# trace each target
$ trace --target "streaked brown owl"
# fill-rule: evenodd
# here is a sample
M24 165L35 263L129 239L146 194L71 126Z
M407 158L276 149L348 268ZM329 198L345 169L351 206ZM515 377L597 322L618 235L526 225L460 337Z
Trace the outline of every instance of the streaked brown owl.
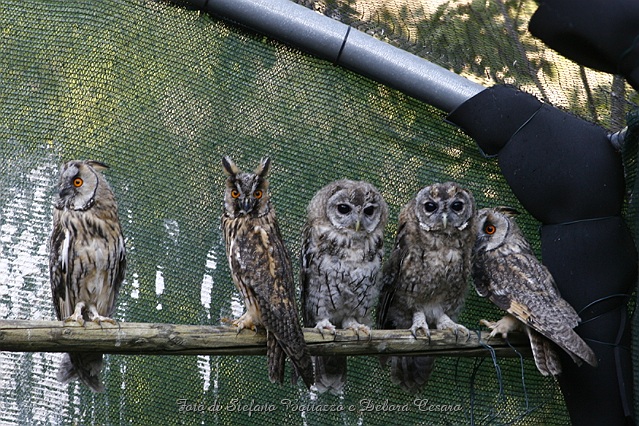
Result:
M447 330L468 335L466 327L455 322L464 302L470 278L472 249L476 236L476 207L472 193L453 182L429 185L421 190L400 212L395 245L383 268L383 283L378 310L377 328L388 329L410 329L416 338L420 332L429 337L430 329ZM391 381L410 393L420 392L427 382L434 367L434 358L425 356L407 357L390 357Z
M478 236L473 253L473 262L472 275L478 295L489 298L495 305L511 314L496 322L481 321L492 329L491 336L501 334L505 337L508 332L520 328L524 328L529 337L536 366L542 375L556 375L561 373L561 365L556 350L556 345L567 352L576 363L581 364L582 360L593 366L597 366L597 360L593 351L577 334L573 329L580 321L579 316L569 303L562 298L552 276L546 267L539 262L532 249L512 217L516 213L512 208L482 208L478 215Z
M58 319L67 322L76 321L81 324L87 321L116 323L111 317L115 309L116 299L125 274L125 243L118 217L117 206L113 192L101 172L108 166L96 161L70 161L62 166L58 187L58 196L54 203L53 228L49 243L50 253L50 276L54 307ZM77 378L95 392L102 392L104 388L99 376L102 366L102 354L75 352L65 354L57 379L65 383Z
M334 333L336 328L353 330L360 335L369 336L372 310L378 298L381 281L378 277L382 262L384 231L388 216L388 207L378 190L373 185L362 181L340 180L331 183L318 191L308 205L306 222L302 235L301 265L300 278L304 323L306 327L314 327L323 332ZM320 392L329 391L335 394L341 393L346 382L347 360L345 356L314 357L316 387Z
M313 384L313 372L311 359L306 346L298 314L291 261L282 239L270 198L267 176L270 168L270 159L264 158L253 174L240 172L229 156L222 159L223 169L227 175L222 222L222 228L225 238L227 256L233 281L245 300L246 312L234 322L238 329L264 327L267 333L267 355L270 381L282 383L284 378L286 355L290 358L294 366L293 382L300 375L308 388Z

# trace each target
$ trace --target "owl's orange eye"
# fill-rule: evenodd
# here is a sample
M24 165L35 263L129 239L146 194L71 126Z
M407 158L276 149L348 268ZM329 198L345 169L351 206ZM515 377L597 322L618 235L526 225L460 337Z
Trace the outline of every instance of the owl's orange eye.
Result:
M486 225L484 229L484 232L489 235L491 235L495 233L496 231L496 227L493 225Z
M262 197L263 193L261 190L258 190L254 191L253 195L256 199L260 199Z
M74 179L73 182L74 187L79 187L83 185L83 180L80 178L78 177Z
M235 190L232 190L231 193L232 198L238 198L240 195L239 191Z

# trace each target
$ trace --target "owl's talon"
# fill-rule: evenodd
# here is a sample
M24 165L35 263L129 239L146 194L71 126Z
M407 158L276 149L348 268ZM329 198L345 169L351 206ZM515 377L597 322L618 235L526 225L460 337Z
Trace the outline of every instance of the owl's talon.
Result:
M489 334L488 339L490 339L494 337L497 333L496 329L497 325L496 321L491 321L483 319L480 319L480 324L485 326L491 330ZM502 333L502 337L505 338L505 337Z
M354 328L352 328L354 331L357 337L358 341L360 340L360 332L368 336L370 341L370 336L371 336L370 332L370 328L364 325L360 325L360 327Z
M359 342L360 338L360 332L365 334L369 336L369 341L371 337L370 329L371 328L364 324L362 324L355 320L348 320L343 322L343 328L349 330L353 330Z
M102 316L98 316L96 317L90 318L92 322L93 322L101 326L105 322L114 325L118 325L118 322L114 319Z
M101 326L102 326L102 322L106 322L111 324L113 325L117 325L117 322L113 319L99 314L96 307L93 305L89 305L89 319L93 322Z
M430 343L431 336L430 331L427 325L418 325L414 324L410 329L412 336L416 339L418 338L417 333L417 331L421 330L423 332L424 336L428 338Z
M489 338L495 337L496 335L500 334L503 339L506 339L509 332L514 331L520 330L521 324L516 318L511 315L507 315L497 321L480 320L480 324L484 325L492 330L489 335Z
M470 336L470 332L466 327L461 324L459 324L450 319L447 315L442 315L437 322L437 330L451 330L455 336L457 341L459 337L459 333L466 334L464 335Z
M74 314L64 319L64 323L66 324L67 323L75 322L79 324L80 326L84 326L85 325L85 321L82 316L83 315L76 315L74 312Z
M64 323L75 322L76 322L80 325L83 326L85 325L85 321L82 314L82 310L83 310L85 306L85 302L78 302L75 306L74 312L71 315L64 319Z
M244 329L245 327L244 322L239 320L236 320L232 321L232 325L237 327L237 330L236 335L239 335L243 328Z
M467 339L470 335L470 333L468 329L464 326L460 324L457 324L453 329L454 335L455 333L456 341L457 341L460 333L467 336Z
M232 325L238 328L236 335L240 334L241 331L246 328L252 330L257 334L258 330L251 316L247 312L237 319L232 321Z
M326 330L330 332L330 334L335 335L336 333L336 327L327 319L323 319L316 324L315 328L319 331L320 335L324 338L324 330Z

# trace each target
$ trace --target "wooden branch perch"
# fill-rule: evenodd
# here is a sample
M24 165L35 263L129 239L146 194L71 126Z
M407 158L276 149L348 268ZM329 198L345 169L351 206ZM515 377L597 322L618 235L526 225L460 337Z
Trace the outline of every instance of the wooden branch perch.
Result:
M76 323L66 323L55 321L27 321L9 320L0 322L0 351L31 352L66 352L79 351L117 354L156 355L261 355L266 353L266 336L264 332L255 333L249 330L244 330L238 334L235 327L199 325L182 325L147 323L98 324L87 322L84 327ZM509 335L510 346L503 339L496 337L490 339L487 332L471 332L469 337L462 335L457 339L452 332L432 330L430 340L426 337L414 338L408 330L373 330L370 337L362 336L358 338L352 330L338 330L335 335L325 332L323 336L315 329L304 329L304 336L311 355L327 355L331 354L352 355L406 354L415 355L425 354L435 356L488 356L493 350L497 356L517 356L515 350L524 355L530 355L530 345L525 334L515 333Z

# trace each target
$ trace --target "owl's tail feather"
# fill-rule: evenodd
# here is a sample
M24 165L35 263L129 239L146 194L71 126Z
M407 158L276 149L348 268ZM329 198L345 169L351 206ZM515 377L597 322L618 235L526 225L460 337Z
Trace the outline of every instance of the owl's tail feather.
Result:
M78 379L87 386L94 392L104 392L105 388L100 379L100 374L103 363L102 354L79 352L74 352L70 353L65 353L56 378L61 382L64 383Z
M267 333L267 360L269 372L269 378L272 383L277 383L282 384L284 380L285 362L286 355L283 349L279 345L275 337L272 333Z
M315 368L315 386L320 394L328 391L335 396L343 393L343 389L346 382L347 372L347 357L343 356L327 356L323 357L313 357L313 360Z
M296 353L294 357L291 358L294 368L292 378L292 383L297 383L297 380L300 376L308 389L312 386L315 380L314 378L312 360L305 345L302 353Z
M391 382L399 386L405 391L411 394L416 394L420 392L427 383L434 368L435 357L390 357L391 377Z
M314 381L313 368L311 358L305 344L301 328L300 327L298 338L288 344L277 340L275 333L267 332L267 358L269 369L269 377L272 382L283 383L285 367L285 359L287 355L291 360L293 364L292 383L296 384L300 376L309 390Z
M530 341L532 352L536 367L541 374L545 376L551 375L555 376L560 374L562 370L560 359L555 349L556 348L553 342L529 327L525 327Z

